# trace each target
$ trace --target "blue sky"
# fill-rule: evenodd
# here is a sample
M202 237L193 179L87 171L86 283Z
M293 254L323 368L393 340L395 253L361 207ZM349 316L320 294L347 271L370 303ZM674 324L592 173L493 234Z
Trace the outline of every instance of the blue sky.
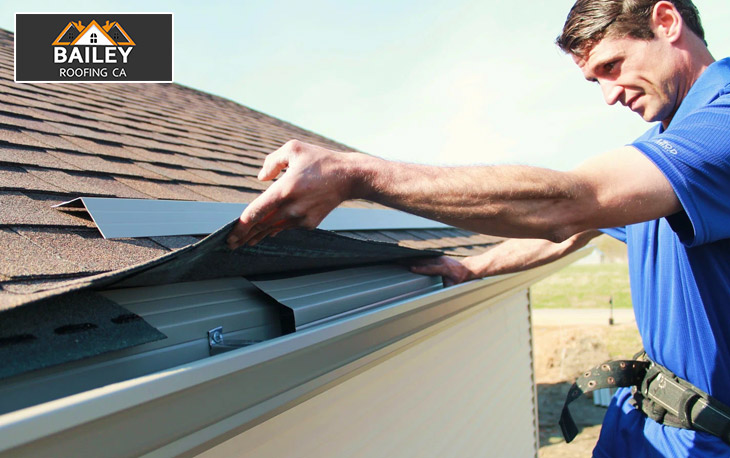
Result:
M175 33L175 82L223 96L372 154L404 161L441 164L518 163L568 170L592 155L626 144L648 127L640 118L623 107L606 107L598 87L585 82L569 57L563 55L553 44L573 0L507 2L503 0L451 1L251 1L235 2L129 1L123 2L66 0L60 12L173 12ZM730 19L727 0L697 0L712 53L717 59L730 55L730 35L725 32ZM14 12L58 11L58 2L3 0L0 6L0 27L14 30Z

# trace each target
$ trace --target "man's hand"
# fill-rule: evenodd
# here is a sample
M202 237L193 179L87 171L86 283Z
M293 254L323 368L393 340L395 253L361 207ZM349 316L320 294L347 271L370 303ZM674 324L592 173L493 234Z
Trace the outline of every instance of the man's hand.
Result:
M452 286L478 277L475 273L466 266L468 258L460 261L444 256L436 258L417 260L411 265L411 271L417 274L434 276L439 275L443 277L443 283L445 287Z
M254 245L267 236L273 236L283 230L294 227L316 228L325 216L343 201L351 198L354 180L351 171L355 158L350 158L351 154L343 154L320 147L293 140L288 142L276 151L268 155L258 176L258 180L269 181L277 177L281 171L285 170L284 174L263 193L247 206L227 240L228 245L232 250L245 244Z

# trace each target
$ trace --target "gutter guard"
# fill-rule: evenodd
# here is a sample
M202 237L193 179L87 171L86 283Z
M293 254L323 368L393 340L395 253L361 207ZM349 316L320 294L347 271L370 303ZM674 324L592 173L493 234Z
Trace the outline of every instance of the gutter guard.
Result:
M183 235L207 235L213 233L223 225L239 217L247 205L238 203L184 201L86 197L85 196L53 206L60 210L74 212L86 210L99 229L104 238L122 238ZM424 218L395 210L380 209L335 208L319 225L319 229L333 231L446 228L451 226Z

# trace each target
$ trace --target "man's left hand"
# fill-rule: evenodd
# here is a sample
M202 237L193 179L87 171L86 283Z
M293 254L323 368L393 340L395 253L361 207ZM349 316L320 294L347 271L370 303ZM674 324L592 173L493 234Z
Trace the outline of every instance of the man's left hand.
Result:
M455 285L460 283L478 278L476 274L462 262L445 256L435 258L416 260L412 262L410 269L413 273L432 276L439 275L443 277L443 285L446 287ZM465 261L471 258L465 258Z

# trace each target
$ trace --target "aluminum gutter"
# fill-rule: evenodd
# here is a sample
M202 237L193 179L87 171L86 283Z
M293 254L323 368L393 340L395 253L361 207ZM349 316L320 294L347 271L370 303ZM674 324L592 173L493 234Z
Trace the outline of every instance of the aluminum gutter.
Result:
M265 342L255 346L208 358L168 370L78 394L0 416L0 456L90 455L108 455L111 449L117 456L166 456L198 453L295 405L339 382L378 360L387 357L425 334L432 333L454 320L464 319L474 312L533 283L586 254L588 250L581 250L554 263L525 272L475 281L398 302Z
M247 205L238 203L206 202L87 197L82 197L53 206L59 210L76 211L85 209L97 226L104 238L114 238L210 234L226 224L238 218ZM318 229L335 231L448 228L448 225L396 210L380 209L336 208L319 224Z

